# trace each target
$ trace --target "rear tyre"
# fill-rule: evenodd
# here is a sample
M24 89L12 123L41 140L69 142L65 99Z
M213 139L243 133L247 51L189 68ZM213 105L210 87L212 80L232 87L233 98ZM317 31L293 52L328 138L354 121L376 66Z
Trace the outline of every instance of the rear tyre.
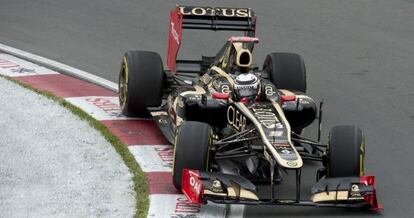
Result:
M327 178L340 177L358 177L364 175L364 167L365 145L365 141L361 129L355 126L335 126L330 131L328 148L327 155Z
M122 113L128 116L133 116L144 117L148 116L147 107L156 107L160 106L162 101L163 85L165 75L163 69L162 60L158 53L146 51L129 51L124 55L119 76L119 99Z
M296 91L306 93L307 84L306 81L306 71L304 62L301 56L297 54L291 53L273 53L266 56L263 66L263 71L265 71L270 79L275 85L279 89L286 89L292 91Z
M208 169L210 143L211 141L211 128L208 124L199 122L191 121L185 121L180 127L176 136L174 148L173 178L173 184L177 189L181 189L182 173L182 169L189 169L194 170L207 171Z

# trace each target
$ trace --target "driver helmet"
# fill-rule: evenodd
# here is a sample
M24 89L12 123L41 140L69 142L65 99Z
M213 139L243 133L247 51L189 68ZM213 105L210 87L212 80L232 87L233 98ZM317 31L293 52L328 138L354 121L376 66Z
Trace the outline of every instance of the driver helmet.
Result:
M260 88L260 81L257 76L251 73L244 73L236 76L235 81L234 87L234 91L236 95L239 99L246 98L250 99L254 98L259 94Z

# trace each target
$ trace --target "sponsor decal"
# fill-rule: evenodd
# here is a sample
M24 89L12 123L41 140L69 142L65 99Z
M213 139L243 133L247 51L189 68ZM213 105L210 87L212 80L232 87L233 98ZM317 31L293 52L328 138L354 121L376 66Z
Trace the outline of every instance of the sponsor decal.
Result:
M118 97L93 96L88 96L84 97L74 97L66 98L67 101L80 108L96 119L99 120L117 120L134 119L138 118L129 118L122 115L121 110L119 105L119 101Z
M179 36L176 30L173 22L169 23L171 24L171 33L173 37L177 44L177 45L181 45L180 44Z
M309 100L308 99L300 98L299 101L300 104L311 104Z
M33 73L36 71L33 69L29 69L21 67L19 68L11 69L11 72L20 74L25 73Z
M361 197L360 189L358 184L352 184L350 193L348 194L352 197Z
M279 137L283 135L284 131L270 131L269 134L270 137Z
M197 218L200 217L195 214L174 214L169 218Z
M0 67L4 69L13 68L19 67L21 66L8 60L0 59Z
M280 151L282 152L281 153L285 154L289 154L292 152L290 150L284 149Z
M252 110L257 120L265 127L269 129L271 129L275 128L277 123L281 123L280 122L276 115L271 108L252 108Z
M161 118L161 119L158 120L158 122L165 125L166 124L168 124L168 120L166 119Z
M202 95L194 94L195 95L186 96L188 100L189 99L191 101L198 101L202 100Z
M288 204L291 203L295 203L295 200L279 200L279 202Z
M148 213L148 217L184 217L211 218L221 218L225 217L226 213L226 205L221 205L210 202L207 204L202 206L189 202L184 195L176 194L153 194L149 196L150 200L150 207Z
M85 100L93 104L104 111L109 113L113 113L114 111L119 112L120 108L119 104L113 102L109 99L101 98L86 98Z
M281 158L287 161L288 161L287 164L288 166L293 167L297 166L297 162L296 162L292 160L297 160L298 158L292 147L288 144L282 144L285 146L275 146L275 144L274 143L274 147L277 152L280 156Z
M130 151L141 167L144 172L171 172L173 163L173 153L174 151L172 146L168 145L137 145L135 146L128 146Z
M255 37L239 36L233 36L228 39L228 40L232 42L258 42L259 40L259 38Z
M198 178L199 176L198 174L193 172L193 171L188 172L190 173L190 185L193 190L193 192L197 195L195 196L199 196L201 192L202 185L199 180Z
M273 88L272 86L268 85L266 86L265 87L265 94L268 96L272 96L276 93Z
M293 161L287 161L287 165L291 167L293 167L297 166L297 163Z
M238 110L233 106L231 104L228 108L227 112L227 116L228 124L233 127L237 130L244 130L247 121L245 116Z
M207 84L211 82L212 78L208 73L206 73L199 79L205 84Z
M176 199L176 203L174 212L177 213L200 213L201 209L201 205L194 203L189 202L185 196L181 197L177 197Z
M155 148L154 148L161 160L166 166L172 167L173 158L173 154L174 150L172 146L168 146L162 147L155 146Z
M243 18L243 17L247 18L252 16L252 13L250 9L246 8L229 8L209 7L191 7L181 6L179 7L181 14L185 15L204 16L215 16L234 17L238 17Z
M355 192L359 192L359 186L357 184L353 184L351 188L351 190Z
M211 187L214 192L223 192L222 186L220 181L216 179L216 180L213 181L212 187Z
M220 88L220 92L226 94L230 94L231 90L230 89L230 85L228 84L221 84Z
M273 147L277 148L290 147L290 145L288 144L279 143L275 143L274 145L273 143Z
M59 73L49 69L32 63L15 57L7 54L0 54L0 75L3 75L11 77L27 76L36 75L57 74Z

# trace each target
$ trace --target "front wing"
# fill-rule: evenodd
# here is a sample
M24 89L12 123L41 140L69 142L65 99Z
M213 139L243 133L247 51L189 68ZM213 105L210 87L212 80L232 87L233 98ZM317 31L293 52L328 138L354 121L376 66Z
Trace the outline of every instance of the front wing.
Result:
M257 194L255 185L241 176L231 175L220 173L204 172L200 172L196 170L183 169L182 190L191 203L205 204L209 201L221 204L242 204L265 205L281 205L304 206L333 207L344 207L369 208L376 211L382 210L382 206L377 200L374 176L349 177L329 178L322 179L314 185L311 191L312 195L310 200L290 199L259 199Z

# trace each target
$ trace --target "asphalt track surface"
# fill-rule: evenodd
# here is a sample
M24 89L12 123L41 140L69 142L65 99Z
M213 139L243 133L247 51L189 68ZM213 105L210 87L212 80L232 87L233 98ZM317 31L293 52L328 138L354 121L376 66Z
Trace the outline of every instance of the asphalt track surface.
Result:
M266 54L276 51L286 51L299 53L305 58L308 74L308 93L317 100L324 99L324 139L331 127L337 124L354 124L363 128L366 138L366 172L377 177L378 195L385 209L380 215L353 210L285 207L247 207L244 217L334 217L338 216L361 217L411 217L414 213L412 183L414 179L413 161L414 151L414 89L411 85L414 81L414 0L356 0L270 1L202 1L200 5L250 7L258 14L257 35L261 41L255 51L255 62L260 66ZM21 49L65 63L116 82L121 57L124 51L133 49L157 51L166 59L169 10L180 1L114 1L104 0L96 1L65 0L11 1L0 0L0 42ZM183 38L185 57L197 57L201 54L213 56L230 34L186 31ZM303 191L309 190L315 175L310 172L303 175ZM307 135L315 132L307 129Z

